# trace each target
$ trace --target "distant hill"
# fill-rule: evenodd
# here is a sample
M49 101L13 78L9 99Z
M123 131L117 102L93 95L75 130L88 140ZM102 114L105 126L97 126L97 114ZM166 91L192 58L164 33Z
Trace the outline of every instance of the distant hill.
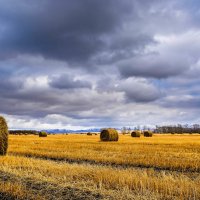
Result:
M99 128L94 128L96 129L92 129L80 130L76 130L62 129L52 129L43 130L41 131L45 131L49 133L77 133L92 132L100 132L101 129Z

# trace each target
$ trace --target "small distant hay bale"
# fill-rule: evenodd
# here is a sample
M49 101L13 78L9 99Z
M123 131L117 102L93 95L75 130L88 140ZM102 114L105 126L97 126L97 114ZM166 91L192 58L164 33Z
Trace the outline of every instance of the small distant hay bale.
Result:
M5 119L3 118L5 117L0 116L0 155L6 155L8 146L8 137L9 133L7 123Z
M39 133L39 137L47 137L47 132L42 131L40 132Z
M132 137L140 137L141 135L140 131L133 131L131 134Z
M153 135L154 134L150 131L144 131L144 137L152 137Z
M92 136L92 133L90 132L87 133L88 136Z
M100 134L100 137L101 141L118 141L119 137L117 130L112 128L107 128L109 129L103 129Z

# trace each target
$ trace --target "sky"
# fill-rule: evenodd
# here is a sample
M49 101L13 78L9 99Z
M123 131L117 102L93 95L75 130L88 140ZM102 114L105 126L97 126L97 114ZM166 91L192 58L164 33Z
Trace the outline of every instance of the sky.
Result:
M200 123L200 0L194 0L94 0L12 0L0 0L0 114L6 117L10 129L52 129L56 128L77 129L82 129L98 127L116 127L144 125L149 126L175 124L189 124Z

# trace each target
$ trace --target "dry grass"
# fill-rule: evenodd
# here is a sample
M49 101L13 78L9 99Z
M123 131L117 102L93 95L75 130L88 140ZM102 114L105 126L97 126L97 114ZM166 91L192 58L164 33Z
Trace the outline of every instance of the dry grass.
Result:
M181 136L175 135L156 135L152 138L133 138L130 136L120 136L119 142L99 142L99 136L88 137L87 135L56 135L45 138L40 138L36 136L10 136L10 145L7 157L0 157L0 195L9 197L15 199L114 199L192 199L200 199L200 177L199 173L200 167L200 136L196 135L185 135ZM142 168L135 167L140 165Z
M139 138L133 138L128 135L121 135L119 142L99 142L99 136L95 136L90 138L84 135L70 135L66 136L60 135L57 136L49 136L49 138L42 139L34 136L11 136L10 138L11 144L9 150L10 153L17 155L30 156L41 158L45 158L57 160L80 161L86 161L90 163L112 164L124 166L124 165L136 167L136 166L143 167L151 167L159 169L166 169L180 171L189 171L200 172L200 135L156 135L151 138L147 138L143 137Z

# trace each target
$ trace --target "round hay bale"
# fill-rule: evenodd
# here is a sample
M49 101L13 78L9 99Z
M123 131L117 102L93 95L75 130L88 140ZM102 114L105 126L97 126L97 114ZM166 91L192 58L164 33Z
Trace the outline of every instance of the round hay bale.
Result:
M39 137L47 137L47 133L43 131L39 132Z
M100 137L101 141L118 141L119 137L117 130L112 128L107 128L109 129L103 129L100 134Z
M90 132L87 133L88 136L92 136L92 133Z
M154 134L150 131L144 131L144 137L152 137L153 135Z
M0 117L0 155L6 155L8 146L8 137L9 133L7 123L5 119L1 116Z
M141 135L140 131L133 131L131 134L132 137L140 137Z

